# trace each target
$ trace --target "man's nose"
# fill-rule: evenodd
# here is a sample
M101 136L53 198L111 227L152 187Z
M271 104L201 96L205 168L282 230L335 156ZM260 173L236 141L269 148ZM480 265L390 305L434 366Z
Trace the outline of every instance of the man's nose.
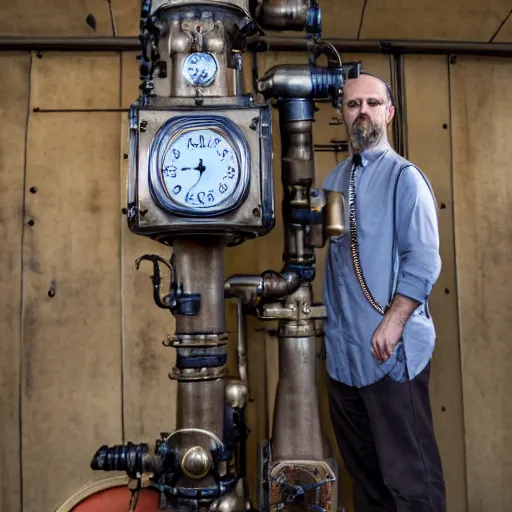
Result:
M368 105L365 101L361 101L359 111L360 109L360 114L366 114L368 111Z

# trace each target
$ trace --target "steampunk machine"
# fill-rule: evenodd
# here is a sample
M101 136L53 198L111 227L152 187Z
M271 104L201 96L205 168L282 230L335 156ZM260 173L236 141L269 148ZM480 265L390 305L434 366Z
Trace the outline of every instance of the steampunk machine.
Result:
M328 237L345 233L343 196L314 188L314 162L312 132L316 100L329 101L339 109L344 81L349 73L359 74L359 63L344 65L334 47L321 39L321 11L315 0L259 0L249 6L249 0L143 0L141 12L140 96L130 108L130 140L128 190L128 224L133 234L149 237L173 249L169 260L153 255L142 255L136 263L149 259L154 265L153 286L155 303L174 315L177 327L166 343L177 350L176 364L170 376L178 382L176 430L157 439L154 449L143 443L99 448L90 464L94 470L127 472L133 486L131 509L135 511L137 490L145 487L159 493L160 510L177 511L243 512L253 507L246 490L244 449L247 432L244 417L248 386L245 341L239 331L238 350L239 380L226 379L228 336L226 332L225 300L236 298L239 320L247 311L263 320L278 320L279 376L271 438L261 442L258 476L258 509L265 511L292 510L337 511L338 469L322 435L315 377L315 338L320 334L318 325L325 316L325 306L313 302L311 283L315 276L315 248L323 247ZM282 151L281 172L285 237L282 269L257 275L235 275L224 279L224 250L252 238L265 236L275 225L271 108L278 108ZM261 103L243 89L243 51L266 30L304 30L309 63L305 65L280 65L268 70L256 83ZM160 264L170 269L170 289L161 290ZM319 56L327 56L327 66L317 66Z

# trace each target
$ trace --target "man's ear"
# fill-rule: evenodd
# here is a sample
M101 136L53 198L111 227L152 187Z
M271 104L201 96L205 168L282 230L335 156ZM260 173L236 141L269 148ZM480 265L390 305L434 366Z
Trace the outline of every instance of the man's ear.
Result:
M388 125L390 123L394 116L395 112L395 107L391 104L389 104L386 108L386 125Z

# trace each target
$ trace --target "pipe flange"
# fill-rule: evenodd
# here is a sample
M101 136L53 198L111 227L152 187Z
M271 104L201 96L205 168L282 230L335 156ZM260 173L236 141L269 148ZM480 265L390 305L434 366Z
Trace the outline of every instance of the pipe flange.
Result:
M176 348L203 348L223 346L228 344L229 338L227 333L223 333L221 334L195 334L189 335L185 334L173 335L167 335L164 341L162 342L164 346Z
M180 381L195 381L214 380L226 377L227 375L227 369L225 365L221 367L217 367L194 369L189 368L181 369L174 367L169 374L169 378Z

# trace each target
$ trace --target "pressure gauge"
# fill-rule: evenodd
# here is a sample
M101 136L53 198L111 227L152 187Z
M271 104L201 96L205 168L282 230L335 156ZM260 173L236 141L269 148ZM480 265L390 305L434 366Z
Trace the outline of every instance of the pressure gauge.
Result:
M150 188L156 203L166 211L191 216L207 216L219 214L235 208L245 197L249 181L250 171L249 166L250 158L248 145L242 133L233 122L220 116L182 116L173 118L163 125L155 137L150 152Z
M187 56L183 64L182 73L183 76L187 82L194 86L205 87L211 85L217 73L218 66L215 58L211 53L205 52L196 52Z

